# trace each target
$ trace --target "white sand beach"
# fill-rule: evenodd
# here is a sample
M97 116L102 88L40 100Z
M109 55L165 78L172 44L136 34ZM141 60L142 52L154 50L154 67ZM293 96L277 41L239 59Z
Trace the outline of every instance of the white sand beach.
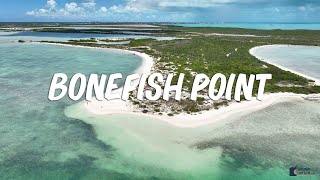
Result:
M171 124L177 127L184 128L194 128L221 121L222 120L233 116L249 114L255 111L260 110L269 106L273 104L285 101L292 100L301 100L305 95L289 93L276 93L274 94L266 94L263 100L261 101L254 99L251 101L247 101L239 103L235 102L226 107L223 107L217 110L213 109L208 111L204 111L199 114L195 115L187 114L185 113L173 116L150 114L142 113L141 111L137 111L127 102L120 100L104 101L100 101L94 100L88 103L80 102L83 106L90 113L102 115L121 114L128 114L143 116L161 120Z

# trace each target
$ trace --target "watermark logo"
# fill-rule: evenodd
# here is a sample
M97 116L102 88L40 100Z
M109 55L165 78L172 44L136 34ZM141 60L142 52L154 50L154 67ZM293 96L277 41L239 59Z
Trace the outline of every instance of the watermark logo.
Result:
M301 167L293 166L295 167L290 167L289 171L289 175L292 176L309 176L314 175L314 172L310 169L312 168L305 167Z
M297 174L298 170L297 172L297 167L290 167L289 171L289 175L292 176L297 176L298 172Z

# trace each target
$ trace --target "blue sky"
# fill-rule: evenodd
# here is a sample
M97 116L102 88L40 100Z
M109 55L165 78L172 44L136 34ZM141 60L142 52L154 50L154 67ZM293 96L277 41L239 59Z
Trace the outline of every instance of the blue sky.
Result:
M320 0L1 0L0 5L0 21L96 21L115 22L119 21L132 22L168 22L172 21L177 22L306 22L320 22Z

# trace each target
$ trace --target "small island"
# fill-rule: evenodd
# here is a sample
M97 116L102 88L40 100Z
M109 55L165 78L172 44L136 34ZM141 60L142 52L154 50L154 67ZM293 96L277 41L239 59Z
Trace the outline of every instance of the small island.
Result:
M96 48L104 48L119 49L129 51L134 55L138 55L145 57L144 53L152 58L151 63L150 72L159 72L163 74L176 74L185 73L185 79L181 101L176 101L172 98L168 101L161 100L157 101L139 100L135 98L136 96L135 91L130 97L131 111L147 114L165 115L170 117L182 114L198 115L210 110L218 110L236 102L223 98L217 101L213 101L206 95L208 90L204 89L201 96L195 101L189 100L190 92L195 75L203 73L211 76L217 73L224 73L228 78L232 73L237 74L243 73L246 74L273 74L273 78L266 84L265 93L273 93L315 94L320 93L320 86L315 81L283 69L258 59L250 53L251 49L258 46L277 44L320 46L320 31L304 30L295 31L285 30L261 30L229 28L191 28L175 26L166 26L162 25L160 30L151 32L155 38L138 39L131 38L113 39L109 40L105 39L94 38L77 40L71 40L66 42L58 41L41 41L41 43L45 43ZM45 32L68 32L71 30L60 30L46 28L38 31ZM109 31L101 30L85 30L85 33L110 33ZM254 84L254 95L256 96L258 84ZM170 40L160 40L156 38L165 36ZM172 84L177 83L177 76L173 79ZM110 44L102 44L97 42L114 42ZM84 32L81 30L72 30L78 33ZM117 31L116 34L121 34L121 31ZM128 41L123 45L122 41ZM241 100L245 100L242 94Z

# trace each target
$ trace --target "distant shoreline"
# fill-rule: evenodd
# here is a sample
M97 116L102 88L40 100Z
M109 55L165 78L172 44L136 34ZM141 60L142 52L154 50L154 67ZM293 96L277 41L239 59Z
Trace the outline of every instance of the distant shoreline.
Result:
M286 30L320 30L320 23L287 23L267 22L211 22L213 23L207 22L189 22L191 23L186 22L183 22L179 23L162 23L162 25L167 25L184 27L189 28L235 28L242 29L263 30L279 30L277 29Z

